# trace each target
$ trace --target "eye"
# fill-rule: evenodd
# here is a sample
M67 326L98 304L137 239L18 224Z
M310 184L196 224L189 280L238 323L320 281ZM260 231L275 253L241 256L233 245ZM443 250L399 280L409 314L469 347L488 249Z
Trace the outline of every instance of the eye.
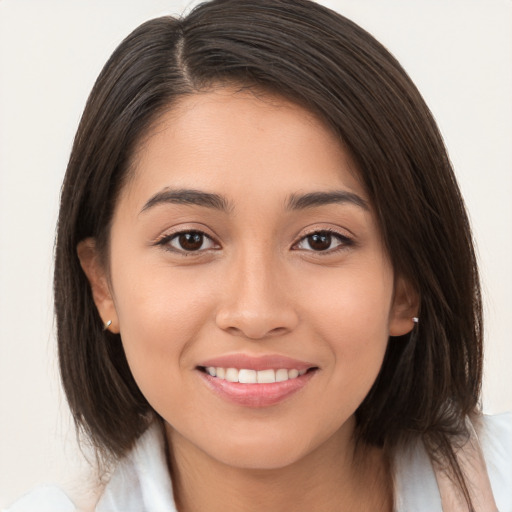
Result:
M352 240L345 236L331 231L323 230L325 231L319 231L309 234L301 239L295 246L298 249L319 252L329 252L341 247L352 245Z
M219 247L217 245L209 236L202 232L198 231L182 231L184 232L175 233L167 236L158 242L159 245L163 245L167 247L171 250L182 252L194 252L203 251Z

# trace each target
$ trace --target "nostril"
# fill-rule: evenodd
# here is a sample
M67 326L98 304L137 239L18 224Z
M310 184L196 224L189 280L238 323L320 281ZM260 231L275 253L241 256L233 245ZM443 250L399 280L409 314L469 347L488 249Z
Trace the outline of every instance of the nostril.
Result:
M278 327L273 329L272 329L266 334L269 336L276 335L280 335L284 334L289 330L284 327Z
M248 325L244 328L240 328L232 326L225 329L229 334L236 336L241 336L251 340L259 340L271 337L283 335L290 331L284 327L279 327L268 330L265 329L265 326L260 326L252 324L253 325Z

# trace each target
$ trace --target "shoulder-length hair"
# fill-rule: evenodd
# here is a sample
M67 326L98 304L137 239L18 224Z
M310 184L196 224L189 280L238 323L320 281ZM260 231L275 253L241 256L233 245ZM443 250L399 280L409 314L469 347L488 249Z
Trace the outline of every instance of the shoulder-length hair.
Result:
M440 133L429 110L411 80L393 56L367 32L343 16L308 0L216 0L200 5L184 18L163 17L143 23L120 44L101 72L89 98L76 135L62 191L57 240L54 284L60 364L63 385L77 425L104 454L122 457L148 426L150 407L131 375L119 336L104 332L76 252L77 244L87 237L94 237L100 250L107 256L110 224L118 195L126 179L134 149L157 117L180 98L225 83L276 93L303 106L321 118L355 159L361 180L371 200L395 272L409 280L420 296L420 322L410 335L390 339L380 375L356 413L358 440L392 449L414 437L422 437L432 458L444 461L468 496L463 476L454 457L453 442L464 430L464 418L478 410L482 367L482 334L481 299L477 267L467 215Z

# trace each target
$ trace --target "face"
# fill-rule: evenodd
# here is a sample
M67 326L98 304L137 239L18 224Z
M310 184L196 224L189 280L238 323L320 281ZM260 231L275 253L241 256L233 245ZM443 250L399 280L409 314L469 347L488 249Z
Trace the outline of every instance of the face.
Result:
M103 320L112 319L111 331L119 332L133 376L152 407L166 420L170 436L220 462L240 467L273 468L291 464L340 436L348 438L353 428L353 416L379 373L389 336L407 333L412 327L407 288L394 274L380 237L375 216L351 158L331 132L308 111L279 98L221 89L188 97L158 120L136 154L133 176L120 195L111 227L110 267L108 276L88 261L86 249L79 252Z

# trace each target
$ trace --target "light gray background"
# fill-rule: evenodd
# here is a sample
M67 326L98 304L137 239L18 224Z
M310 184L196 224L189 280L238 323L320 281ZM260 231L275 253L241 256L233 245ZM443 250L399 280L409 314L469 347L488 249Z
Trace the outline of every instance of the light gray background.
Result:
M53 328L51 288L53 240L60 186L72 141L86 98L100 69L119 42L142 21L159 15L181 13L190 2L165 0L114 1L95 0L0 0L0 507L39 482L63 482L65 488L78 470L80 457L58 379ZM367 28L396 55L419 87L437 119L444 136L470 212L480 258L485 301L487 347L483 406L486 412L512 411L512 347L510 329L512 306L512 6L511 0L332 0L323 2Z

